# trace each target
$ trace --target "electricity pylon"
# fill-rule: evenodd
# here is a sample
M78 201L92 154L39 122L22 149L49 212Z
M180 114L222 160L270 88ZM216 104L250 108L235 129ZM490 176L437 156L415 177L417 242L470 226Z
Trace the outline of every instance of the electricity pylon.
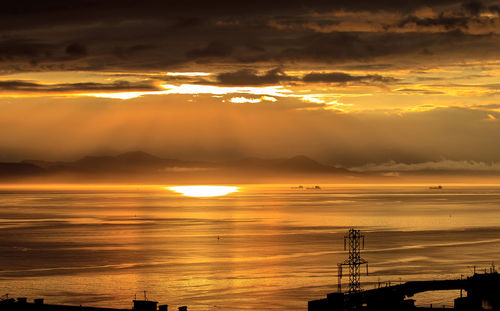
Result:
M338 264L338 289L341 293L342 266L349 266L349 293L360 292L360 269L361 265L366 264L366 272L368 275L368 261L360 257L360 250L364 248L364 235L360 235L360 230L350 229L349 228L348 235L344 236L344 250L348 250L349 254L348 259L343 262Z

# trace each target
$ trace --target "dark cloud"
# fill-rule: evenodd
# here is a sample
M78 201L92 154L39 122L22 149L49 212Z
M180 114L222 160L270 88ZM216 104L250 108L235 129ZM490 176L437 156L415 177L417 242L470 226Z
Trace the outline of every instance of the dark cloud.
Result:
M307 18L296 18L298 17L290 18L291 17L285 18L279 18L276 20L271 22L271 25L277 28L298 31L306 31L312 29L322 29L326 27L339 25L341 23L341 19L337 18L323 19L315 19L308 16Z
M113 55L121 59L125 59L127 58L136 56L141 53L149 51L154 49L155 47L151 45L147 45L138 44L134 45L124 47L118 46L117 46L113 48Z
M393 83L398 81L398 78L373 74L367 75L352 75L347 73L341 72L323 73L325 72L311 72L302 76L293 76L287 75L281 68L276 68L261 74L256 70L250 69L245 69L233 72L220 73L216 76L217 84L228 85L274 85L286 82L324 83L346 84L350 83L369 84Z
M482 3L478 1L471 1L469 2L462 3L460 9L452 8L448 10L441 11L436 17L418 17L415 15L409 14L403 19L399 23L396 27L401 28L413 24L419 27L441 27L446 30L460 29L463 30L469 29L472 24L482 26L490 24L493 25L497 18L492 18L491 16L483 17L480 14L486 12L499 14L498 6L494 5L486 6Z
M52 84L41 84L27 81L11 80L0 81L0 91L9 92L77 92L104 91L151 91L157 89L150 83L134 83L127 81L116 81L109 84L88 82L86 83L74 83Z
M244 69L235 72L231 72L223 73L217 75L217 79L220 84L229 85L260 85L279 84L280 82L297 80L297 78L286 75L283 71L279 69L275 69L268 71L263 75L259 75L256 70L248 69Z
M232 51L232 47L228 44L224 42L216 41L218 42L211 42L205 47L191 50L186 53L187 57L196 59L203 58L214 58L226 57L230 55Z
M182 30L188 28L199 26L203 24L203 20L201 18L197 17L179 17L169 28L170 31L177 31Z
M500 5L491 5L493 6L489 6L488 9L489 11L500 15Z
M36 83L31 82L14 80L9 80L11 81L0 81L0 88L4 90L16 90L26 88L37 88L41 87L41 85Z
M274 57L282 61L305 61L331 63L336 63L360 61L371 61L382 58L403 56L408 57L413 56L423 60L426 56L433 57L431 51L446 51L451 54L465 52L455 48L460 46L469 51L479 46L471 44L485 38L482 36L467 35L459 31L451 31L444 33L373 33L349 32L337 32L325 34L315 34L294 39L294 42L287 42L283 44L285 48ZM453 52L449 49L454 45Z
M66 54L67 54L72 57L74 57L76 58L85 56L87 54L87 50L86 46L83 45L78 43L72 43L67 46L65 50Z
M325 83L338 83L343 84L351 82L365 82L374 83L378 82L381 83L392 83L398 81L396 78L391 77L387 77L379 75L360 75L356 76L345 73L339 72L335 72L331 73L312 73L306 74L303 78L303 82L311 82L316 83L320 82Z
M413 23L422 27L439 26L446 30L466 30L472 20L482 20L477 12L497 10L493 2L485 2L477 9L477 4L455 0L401 1L392 0L374 1L351 1L343 0L321 1L271 1L234 2L226 0L211 2L187 1L111 1L77 0L69 5L61 0L48 3L25 1L5 3L0 12L0 29L4 33L0 38L0 71L109 70L119 71L138 70L158 71L196 65L217 66L235 66L235 70L243 68L261 69L286 65L300 67L305 63L312 63L375 66L367 61L396 66L408 66L404 59L395 61L393 57L410 58L415 62L426 63L437 54L451 56L445 59L468 59L493 54L499 44L497 36L481 37L465 33L460 37L449 32L438 34L413 32L403 33L376 30L382 27L363 14L360 21L373 25L373 31L358 32L345 27L341 30L315 33L315 28L323 28L342 24L343 17L333 13L368 11L375 15L382 11L390 11L404 16L398 27ZM418 18L415 11L427 5L439 12L453 12L452 15L442 14L435 18Z
M462 8L463 8L465 12L472 16L479 16L480 13L485 10L485 8L483 4L481 2L477 1L471 1L462 4Z
M412 23L418 26L425 27L439 26L443 27L447 30L457 29L458 28L462 28L466 29L469 25L470 19L469 17L461 16L445 16L444 14L440 14L437 18L419 18L415 16L411 15L402 20L397 27L403 27L407 25Z
M10 62L15 61L20 59L25 60L31 60L50 59L56 47L47 43L43 43L35 40L19 39L9 39L4 40L0 40L0 62Z
M131 0L110 0L106 1L86 0L73 0L70 6L66 1L56 0L43 2L27 0L23 1L10 1L3 4L0 14L1 26L9 29L9 22L13 22L12 28L23 25L24 27L72 23L76 24L87 23L95 21L120 21L134 19L162 19L175 17L192 18L206 18L230 16L266 15L273 14L279 15L294 14L305 12L322 12L339 10L360 11L368 10L373 11L381 10L392 11L412 11L423 6L441 6L461 4L461 0L421 0L415 1L381 0L377 1L367 0L358 1L342 0L281 0L269 1L259 0L238 2L227 0L208 1L188 0L181 1L165 0L147 0L139 2ZM20 17L27 17L31 19L24 19L21 24Z
M308 62L332 66L339 66L344 64L360 62L365 63L379 63L391 60L394 68L411 68L416 66L437 67L447 64L455 64L465 59L486 60L495 58L493 47L500 48L499 36L493 34L477 35L467 34L458 30L441 33L420 32L400 33L353 33L339 32L327 34L316 34L296 39L297 47L301 41L300 47L286 49L276 56L283 63Z
M346 70L352 70L356 71L360 70L365 71L382 71L391 69L395 67L395 64L391 64L385 63L387 64L381 64L373 63L371 64L360 64L343 66L342 68Z

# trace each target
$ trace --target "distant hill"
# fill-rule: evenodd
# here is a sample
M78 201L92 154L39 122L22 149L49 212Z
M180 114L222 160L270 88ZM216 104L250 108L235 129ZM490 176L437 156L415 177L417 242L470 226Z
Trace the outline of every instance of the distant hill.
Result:
M38 176L42 175L47 172L42 167L32 164L28 163L24 163L0 163L0 178L9 178L14 177L18 178L21 177L34 176Z
M119 173L148 172L160 170L166 167L185 166L193 165L192 163L178 160L165 159L140 151L122 153L116 156L86 156L74 162L51 162L35 160L27 160L20 162L34 165L43 168L48 172L64 172L87 173Z
M430 183L459 182L473 178L484 180L488 178L492 180L500 177L499 171L447 170L423 170L394 172L390 171L365 172L355 171L323 164L303 155L286 158L267 159L254 157L222 162L191 161L163 158L140 151L135 151L111 156L86 156L75 161L45 161L34 159L13 163L0 163L0 183L22 182L101 183L131 183L144 184L157 183L161 184L170 183L297 183L301 184L309 182L336 183L376 182L389 183L409 181Z
M69 164L70 167L82 171L87 171L91 172L98 171L114 171L112 172L120 171L127 172L149 170L156 170L165 167L178 165L182 165L182 161L167 159L163 159L144 152L136 151L138 152L130 152L114 156L87 156L75 162Z
M324 165L310 158L301 155L290 158L280 159L247 158L232 162L227 162L226 166L238 169L263 170L285 172L316 173L353 174L353 173L346 169L331 167L333 166Z
M54 162L37 160L27 160L17 163L0 163L0 176L1 180L20 179L30 177L36 177L40 179L53 177L77 179L81 178L90 179L121 179L125 180L134 179L165 180L185 178L208 180L215 178L227 180L236 176L242 180L269 176L275 178L280 176L299 175L330 175L345 176L350 175L357 176L363 174L322 164L305 156L296 156L291 158L275 159L247 158L235 161L220 162L188 161L161 158L141 151L134 151L112 156L87 156L75 161L66 162L58 161Z

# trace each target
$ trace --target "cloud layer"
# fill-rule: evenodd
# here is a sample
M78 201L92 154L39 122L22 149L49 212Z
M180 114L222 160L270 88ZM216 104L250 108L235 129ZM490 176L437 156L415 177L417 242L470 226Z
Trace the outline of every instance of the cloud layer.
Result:
M485 163L497 163L500 153L495 133L499 131L500 63L500 2L495 0L475 1L441 0L400 1L393 0L269 1L236 2L223 0L212 2L186 1L77 1L63 2L18 1L6 3L0 12L0 160L19 160L30 157L74 159L87 154L124 152L131 150L143 150L163 156L191 159L231 159L249 156L282 157L304 154L330 164L369 170L394 167L400 170L446 164L469 165L495 170Z
M406 61L423 63L495 57L499 46L498 32L500 5L493 1L478 2L444 1L413 1L409 4L398 1L307 1L239 2L221 1L202 3L163 1L147 1L139 3L132 1L78 1L69 6L61 1L53 1L49 4L23 1L6 4L1 13L0 29L4 35L0 40L0 68L3 72L67 70L164 70L181 66L195 66L213 69L221 64L265 66L270 64L297 67L303 63L337 64L400 59L395 66L404 66Z

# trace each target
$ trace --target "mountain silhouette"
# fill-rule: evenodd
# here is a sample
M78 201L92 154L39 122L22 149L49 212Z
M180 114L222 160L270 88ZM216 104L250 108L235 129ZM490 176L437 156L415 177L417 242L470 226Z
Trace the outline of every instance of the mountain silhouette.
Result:
M348 170L322 164L312 159L302 155L289 158L279 159L246 158L238 160L222 162L194 161L186 161L175 159L166 159L141 151L135 151L111 156L86 156L75 161L58 161L26 160L16 163L0 163L0 176L2 180L36 177L71 176L75 178L98 179L104 177L108 179L119 178L136 178L156 180L166 180L170 178L191 178L195 179L199 177L221 177L240 176L244 177L290 175L313 174L356 175L363 175Z
M147 153L139 151L129 152L117 155L118 156L87 156L75 162L68 164L70 167L85 171L105 170L106 171L124 171L153 170L167 166L181 165L182 161L163 159Z
M0 178L4 177L19 177L34 176L38 176L44 174L45 170L41 167L33 164L20 162L22 163L0 163Z
M227 163L228 166L234 167L232 168L258 170L266 170L286 172L319 173L353 173L346 169L331 167L333 166L324 165L308 157L301 155L283 159L271 159L251 158L247 158L232 162Z

